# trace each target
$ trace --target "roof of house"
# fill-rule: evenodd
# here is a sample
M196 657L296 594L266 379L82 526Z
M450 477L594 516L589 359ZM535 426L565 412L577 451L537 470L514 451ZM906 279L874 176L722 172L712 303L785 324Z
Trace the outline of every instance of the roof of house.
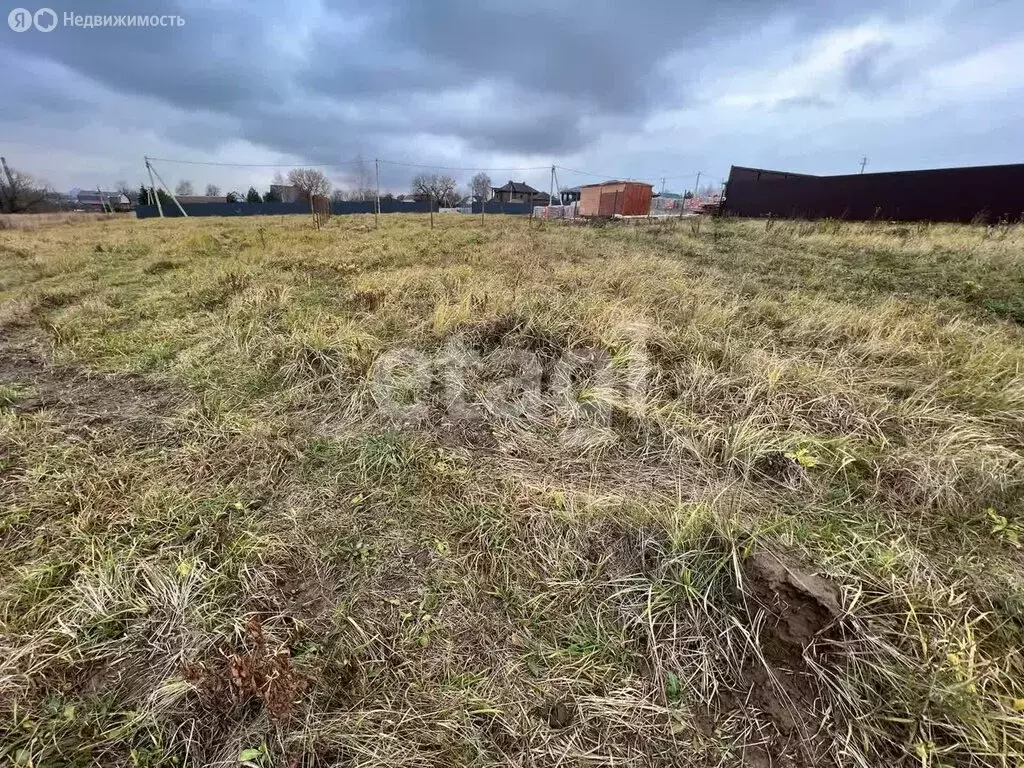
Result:
M90 190L79 190L74 198L79 202L99 202L101 198L105 201L112 197L116 197L120 194L117 192Z
M524 182L516 182L509 180L506 184L500 187L494 187L492 191L497 192L524 193L529 194L536 194L540 192Z
M652 184L646 182L630 180L622 180L612 179L604 181L590 184L581 185L581 188L592 187L597 187L609 185L632 184L636 185L637 184L654 188Z

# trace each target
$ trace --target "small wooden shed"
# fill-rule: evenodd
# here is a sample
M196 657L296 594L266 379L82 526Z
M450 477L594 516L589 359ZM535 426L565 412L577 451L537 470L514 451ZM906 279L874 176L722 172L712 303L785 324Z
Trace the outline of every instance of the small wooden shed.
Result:
M595 184L585 185L580 188L580 196L578 206L578 215L586 217L610 217L618 215L631 216L645 216L649 214L652 197L652 185L644 182L624 181L615 180Z

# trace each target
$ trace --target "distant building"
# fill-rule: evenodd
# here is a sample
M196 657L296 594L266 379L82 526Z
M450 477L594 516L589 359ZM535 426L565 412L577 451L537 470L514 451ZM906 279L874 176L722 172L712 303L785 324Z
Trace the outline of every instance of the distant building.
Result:
M504 186L492 188L493 195L492 199L496 202L503 203L529 203L533 205L547 205L549 198L547 194L535 189L524 182L514 182L509 180ZM543 195L543 202L539 201Z
M653 187L650 183L630 181L613 180L605 182L581 186L578 212L581 217L645 216L650 214Z
M581 193L581 188L577 185L576 187L564 188L560 190L561 201L564 206L579 201Z
M288 185L270 184L270 193L277 196L281 202L290 203L300 202L304 199L302 193L299 188L293 185Z
M116 192L93 190L78 190L74 200L74 206L79 210L100 212L107 211L131 211L133 206L131 200L126 196Z

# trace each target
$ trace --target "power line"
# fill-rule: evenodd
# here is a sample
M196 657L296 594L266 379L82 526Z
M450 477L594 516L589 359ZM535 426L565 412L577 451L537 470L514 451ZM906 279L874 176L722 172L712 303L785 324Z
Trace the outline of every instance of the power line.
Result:
M632 176L625 176L621 174L602 174L579 170L561 166L555 166L559 169L573 173L603 179L613 179L622 178L629 179L638 177ZM664 180L685 179L692 178L699 174L703 174L703 171L687 174L672 176L656 177Z
M620 178L619 176L613 175L601 174L578 170L562 166L557 166L555 167L572 173L599 178L606 179Z
M237 163L217 161L202 161L154 157L149 160L167 163L203 166L247 168L299 168L303 167L324 168L344 168L364 166L368 163L364 160L330 163ZM438 165L406 162L381 158L378 163L403 167L466 172L532 172L550 170L550 166L510 167L471 167ZM606 180L622 178L629 179L640 177L618 174L602 174L556 165L555 167L567 172ZM664 180L690 179L704 174L703 170L693 173L660 177Z

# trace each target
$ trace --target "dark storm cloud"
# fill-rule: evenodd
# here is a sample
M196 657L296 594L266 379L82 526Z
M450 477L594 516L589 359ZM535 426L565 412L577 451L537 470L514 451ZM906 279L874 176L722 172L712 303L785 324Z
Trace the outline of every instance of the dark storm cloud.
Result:
M137 2L98 0L83 8L81 4L50 3L61 19L65 12L103 16L146 13L181 16L187 20L185 27L102 27L87 29L59 26L49 34L23 33L6 38L5 42L25 52L53 60L118 92L154 97L183 108L216 109L238 108L255 99L283 97L288 84L287 77L254 77L244 72L245 54L266 49L268 29L260 18L250 13L187 7L175 2L161 3L159 8L141 8Z
M812 2L803 8L780 2L726 0L703 9L676 2L655 3L632 9L608 2L589 4L585 11L570 4L399 3L369 8L341 2L331 3L297 51L284 50L295 33L293 12L280 5L202 5L172 0L144 12L181 15L187 22L183 28L58 29L49 34L6 35L2 43L25 54L53 61L116 92L149 97L192 113L204 112L222 119L199 117L165 127L168 138L206 149L226 138L225 130L280 151L313 157L349 151L354 143L389 143L414 133L453 137L479 149L521 153L561 153L587 143L595 133L584 128L606 118L643 114L678 92L660 63L670 54L696 45L710 45L714 36L740 23L751 25L785 9L810 27L829 18ZM493 92L492 100L475 108L447 110L415 98L468 90L483 83ZM123 14L141 12L137 2L100 0L88 6L54 3L57 13ZM26 98L40 107L59 99L52 89Z
M890 59L894 46L889 42L874 42L865 45L847 55L843 76L844 85L851 91L866 93L876 93L892 87L897 84L909 73L903 62L895 62Z
M909 7L895 13L875 0L857 4L803 0L721 0L699 4L661 0L630 6L608 0L587 3L450 1L440 3L406 0L372 5L338 0L307 6L261 0L246 4L201 0L158 0L144 5L137 0L94 0L87 5L56 0L53 10L83 14L175 14L186 19L183 28L56 29L51 34L0 32L0 60L15 58L21 75L5 94L5 117L29 127L49 115L61 121L106 119L119 124L146 123L162 140L193 148L204 156L239 138L311 162L341 161L357 154L466 165L474 154L511 153L555 157L584 152L609 131L636 135L647 118L665 110L702 109L695 87L715 77L720 65L740 69L770 58L775 51L811 40L820 31L880 17L895 23L912 16ZM838 90L774 101L774 109L842 109L845 94L876 95L912 76L919 61L901 60L886 42L866 45L847 56ZM117 114L121 104L135 110L139 114ZM930 12L933 6L923 3L916 13Z

